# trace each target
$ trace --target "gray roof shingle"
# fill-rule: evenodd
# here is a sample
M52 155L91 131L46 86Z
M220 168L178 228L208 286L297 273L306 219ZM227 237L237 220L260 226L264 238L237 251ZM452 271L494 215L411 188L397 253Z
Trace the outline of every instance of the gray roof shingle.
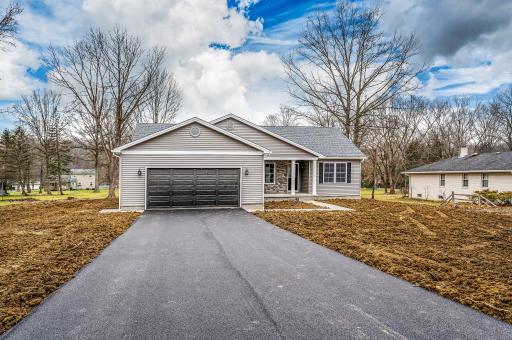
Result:
M161 123L137 123L137 124L134 130L132 138L132 141L139 139L157 132L172 126L175 124Z
M364 157L364 154L337 128L302 126L287 127L285 126L261 126L269 131L323 155L327 157L357 158ZM138 123L134 131L132 140L136 140L172 126L173 124Z
M457 157L450 158L415 168L406 171L406 173L425 172L436 172L449 171L454 172L477 171L487 171L491 170L496 171L512 171L512 151L507 152L499 152L485 153L470 155L461 158Z
M342 132L339 128L329 127L299 126L263 126L263 128L288 139L296 143L319 153L327 157L364 157L364 155Z

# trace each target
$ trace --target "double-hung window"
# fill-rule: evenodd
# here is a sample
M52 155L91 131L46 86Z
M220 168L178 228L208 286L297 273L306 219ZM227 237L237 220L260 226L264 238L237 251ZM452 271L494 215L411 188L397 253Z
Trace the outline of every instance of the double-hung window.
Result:
M323 183L334 183L335 181L335 163L324 163L323 168Z
M469 175L467 174L462 174L462 186L464 187L468 187L469 183Z
M320 162L319 167L319 183L351 183L351 162Z
M439 183L440 187L445 187L446 180L445 175L446 174L440 174L440 179Z
M265 166L265 184L275 184L275 163L266 163Z
M489 177L488 173L482 173L481 176L481 186L485 188L487 188L489 184Z

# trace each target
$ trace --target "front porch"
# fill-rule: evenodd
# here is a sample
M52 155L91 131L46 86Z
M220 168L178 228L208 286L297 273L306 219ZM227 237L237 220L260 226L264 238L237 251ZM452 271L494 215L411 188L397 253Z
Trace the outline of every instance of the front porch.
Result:
M265 160L265 173L264 196L266 201L271 200L284 200L288 199L305 200L311 200L316 198L317 159L312 160Z

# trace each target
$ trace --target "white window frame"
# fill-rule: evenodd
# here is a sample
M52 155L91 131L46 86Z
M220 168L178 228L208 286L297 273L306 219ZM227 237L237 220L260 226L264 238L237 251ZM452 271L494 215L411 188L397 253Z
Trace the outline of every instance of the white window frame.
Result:
M265 184L275 184L276 180L276 163L274 162L266 162L264 166L264 176ZM266 172L267 165L273 165L273 182L267 182L266 179L267 179Z
M439 182L439 186L441 187L445 187L446 183L446 174L440 174Z
M348 167L347 162L320 162L323 164L322 169L322 184L330 184L343 183L347 183L348 171ZM333 164L334 166L334 173L333 182L326 182L325 179L325 165L327 164ZM343 181L338 182L337 179L337 174L338 164L345 164L345 180Z
M463 173L462 176L462 187L465 188L469 187L469 175L467 173ZM465 184L466 182L466 186Z
M489 186L489 174L487 173L481 173L481 184L482 188L488 188ZM486 183L488 184L484 185L484 181L488 182Z

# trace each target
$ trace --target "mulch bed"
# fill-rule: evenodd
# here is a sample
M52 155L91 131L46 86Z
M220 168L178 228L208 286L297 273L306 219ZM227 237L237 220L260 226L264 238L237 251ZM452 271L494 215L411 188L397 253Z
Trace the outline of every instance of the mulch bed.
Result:
M117 207L117 201L97 200L46 201L37 203L21 204L0 207L0 335L26 315L47 296L75 275L77 271L93 259L114 239L124 232L140 214L135 212L127 213L101 214L100 209Z
M303 201L291 200L287 200L283 201L271 201L265 202L265 209L317 209L322 208L322 207L309 203Z
M300 212L300 218L297 217L298 212L257 212L256 215L284 229L401 278L507 322L512 323L512 216L488 212L455 207L440 208L435 206L364 199L360 200L330 200L326 202L354 209L354 211Z

